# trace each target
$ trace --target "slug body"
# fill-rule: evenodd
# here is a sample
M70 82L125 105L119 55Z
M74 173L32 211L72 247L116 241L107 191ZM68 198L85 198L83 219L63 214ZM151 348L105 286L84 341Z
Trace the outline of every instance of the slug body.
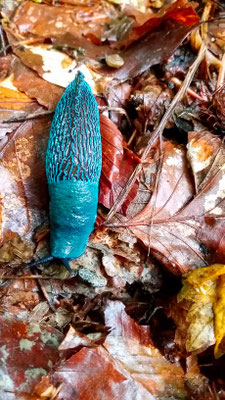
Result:
M99 182L101 171L102 154L101 149L101 140L98 107L89 85L84 79L84 75L78 72L74 81L67 87L56 108L51 127L50 132L46 157L46 169L50 198L50 248L52 256L66 261L80 257L85 251L90 233L93 231L97 212Z

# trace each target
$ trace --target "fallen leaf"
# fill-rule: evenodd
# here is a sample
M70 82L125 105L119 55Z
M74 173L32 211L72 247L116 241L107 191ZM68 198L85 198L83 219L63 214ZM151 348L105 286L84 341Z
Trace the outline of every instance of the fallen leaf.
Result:
M0 167L1 181L1 202L0 206L1 216L1 243L7 236L7 232L12 232L17 233L25 239L30 241L33 235L34 229L40 225L46 219L48 206L48 192L45 174L45 155L50 125L50 117L46 117L35 120L25 121L13 132L9 136L1 151L1 163Z
M196 303L193 304L188 311L187 318L187 322L189 325L187 336L186 348L189 353L195 350L204 349L215 343L214 328L214 317L212 303L210 302Z
M49 83L43 83L43 90L45 86L49 91L49 101L54 100L54 103L58 101L62 91L61 87L66 88L74 79L78 71L81 71L84 75L86 80L89 84L93 92L97 92L97 88L95 81L89 68L85 64L78 65L74 59L57 50L51 45L29 45L19 46L15 39L12 42L12 46L15 54L19 57L23 64L26 64L23 67L30 79L34 78L38 85L38 77L34 72L32 75L30 70L25 70L25 66L30 68L37 72L39 76ZM17 76L21 74L18 70L19 66L17 64ZM44 81L39 78L39 83ZM33 91L36 87L32 85ZM94 74L98 77L95 79L99 78L97 74Z
M187 282L191 285L195 287L199 287L203 285L206 281L212 280L220 276L221 275L225 274L225 265L220 264L216 264L209 267L198 269L188 274L187 278Z
M224 294L225 272L225 266L219 264L207 267L202 269L198 269L189 273L183 282L183 286L177 297L179 306L185 310L185 323L182 319L182 313L180 313L176 304L170 306L170 316L176 321L178 333L183 328L183 339L179 333L180 344L183 345L182 341L185 341L186 351L191 352L196 351L201 352L213 344L215 344L214 353L216 358L220 357L225 353L225 349L220 345L225 336L224 321Z
M3 363L0 368L1 375L3 380L1 386L0 397L5 399L5 393L9 392L13 393L20 398L20 393L26 392L31 393L34 387L43 375L47 375L51 367L56 361L58 357L58 346L62 336L59 332L52 328L39 325L38 323L34 324L28 324L24 321L11 315L0 316L1 323L0 342L0 350Z
M28 68L23 64L22 64L18 58L14 58L12 66L13 78L13 82L17 89L21 91L26 93L26 94L30 99L34 98L42 105L50 109L54 110L60 98L63 93L63 89L40 78L37 73Z
M0 107L4 109L21 110L27 110L32 111L34 110L36 105L35 102L23 93L12 89L1 86L0 87Z
M135 42L121 54L124 60L124 66L115 73L114 78L115 79L121 82L134 78L148 70L152 66L157 64L169 57L182 42L191 30L193 27L188 27L181 24L178 22L169 20L160 25L159 27L148 33L139 40Z
M130 34L130 40L136 40L143 36L150 31L156 28L163 22L169 19L177 21L187 26L195 25L199 22L199 18L195 10L197 3L191 1L189 2L185 0L176 0L178 1L166 3L165 6L161 7L158 12L155 13L151 11L149 13L147 12L139 13L135 13L139 23L139 26L133 28L132 32ZM129 14L134 15L133 11L129 7Z
M213 306L215 317L215 333L216 343L214 351L215 357L215 358L219 358L220 357L224 354L224 349L223 352L220 348L220 345L222 341L225 336L225 274L224 274L218 278L216 295L217 293L216 299L214 302L214 306Z
M102 160L102 170L99 189L99 202L108 208L111 208L115 202L121 191L125 186L130 176L134 169L137 162L134 155L123 147L123 138L121 133L117 128L115 124L103 115L101 113L100 118L100 123L102 146L102 151L103 155ZM136 194L138 187L138 183L131 189L126 200L122 207L123 212L126 213L127 208Z
M54 386L60 388L57 396L57 400L61 399L72 400L75 393L83 400L101 399L104 391L104 398L109 400L113 399L142 400L162 398L169 396L177 399L188 398L184 383L184 373L179 363L171 364L164 359L159 352L151 343L150 336L149 327L140 326L125 313L124 306L121 302L115 301L109 301L105 310L105 321L110 331L103 346L93 347L92 348L84 347L66 361L61 364L55 371L50 374L50 379ZM49 381L47 376L36 388L40 396L46 388L46 383ZM83 379L80 379L81 374Z
M216 162L216 158L219 154L221 147L221 142L219 138L206 131L201 132L189 132L188 135L189 139L187 147L187 157L190 163L192 170L195 182L195 189L197 193L201 185L204 184L204 180L207 179L207 175L214 162Z
M19 34L26 37L30 34L40 38L51 38L56 45L62 45L71 47L75 49L85 49L86 55L96 59L105 55L105 51L110 48L107 46L99 46L88 40L88 36L101 37L101 33L104 32L105 26L111 19L118 17L118 10L107 2L91 2L92 5L77 3L73 6L67 5L61 5L55 6L44 4L38 4L31 1L24 1L17 9L11 21L16 25Z
M225 163L224 150L220 141L219 145L216 140L216 147L211 147L209 143L210 152L202 153L201 157L206 157L202 165L207 165L208 170L205 175L204 181L198 189L199 194L195 195L192 178L192 172L188 165L186 149L182 146L178 146L168 141L163 143L163 158L160 166L160 155L155 148L153 159L149 164L144 166L141 179L145 184L139 184L139 189L135 198L128 208L127 217L121 222L121 226L127 226L136 237L174 274L184 273L196 267L205 267L213 258L213 253L210 259L210 251L211 243L204 240L204 247L201 239L202 221L209 219L223 219L225 194L224 187L224 170ZM211 237L214 233L214 240L217 245L217 251L220 244L221 232L217 233L216 226L211 225ZM160 172L155 184L157 164ZM196 133L195 137L202 138L202 133ZM224 260L224 253L220 252L221 259ZM196 154L196 163L199 156L198 150ZM188 139L192 141L192 136Z

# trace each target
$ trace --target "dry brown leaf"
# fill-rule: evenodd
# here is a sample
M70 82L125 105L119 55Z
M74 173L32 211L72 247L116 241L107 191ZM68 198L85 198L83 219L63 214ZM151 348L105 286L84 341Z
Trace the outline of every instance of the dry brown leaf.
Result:
M26 93L26 94L30 99L34 98L42 105L50 109L54 110L60 98L63 93L64 89L61 88L44 80L38 76L38 74L25 66L21 62L18 58L14 58L13 65L12 63L13 81L14 85L21 91Z
M197 140L198 151L192 152L192 165L202 167L197 171L202 171L201 185L196 196L193 183L192 172L189 167L186 150L183 146L176 145L168 141L163 143L163 152L161 156L159 148L155 147L153 159L143 166L143 171L137 195L128 208L127 216L119 226L126 226L161 262L175 274L184 273L191 269L208 265L209 261L213 262L214 251L209 255L211 248L211 243L204 240L204 247L202 244L201 237L202 222L207 223L207 218L222 222L225 214L225 191L224 187L225 179L225 152L222 144L215 139L213 135L208 133L206 142L202 137L202 133L196 133L188 138L193 145L193 137ZM212 224L210 226L218 256L218 248L222 250L219 246L221 242L221 232ZM220 258L224 261L224 252L220 251ZM199 151L204 162L199 161ZM155 172L158 165L159 175ZM210 144L215 142L216 146Z

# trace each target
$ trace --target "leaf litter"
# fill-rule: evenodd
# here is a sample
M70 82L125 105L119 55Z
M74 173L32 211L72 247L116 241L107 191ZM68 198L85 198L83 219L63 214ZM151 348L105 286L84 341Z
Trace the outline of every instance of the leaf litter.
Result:
M2 17L0 75L0 188L0 314L1 322L0 339L1 363L0 396L6 400L27 399L85 400L98 399L175 399L216 400L225 398L225 382L220 376L220 368L224 368L225 339L224 320L225 233L224 228L225 201L224 114L224 78L225 72L223 10L218 2L160 1L93 0L33 1L3 1L1 5ZM48 190L45 175L45 154L52 116L59 98L78 70L83 72L99 103L103 157L99 196L98 217L85 254L80 259L71 261L72 277L57 261L28 270L22 264L49 254Z

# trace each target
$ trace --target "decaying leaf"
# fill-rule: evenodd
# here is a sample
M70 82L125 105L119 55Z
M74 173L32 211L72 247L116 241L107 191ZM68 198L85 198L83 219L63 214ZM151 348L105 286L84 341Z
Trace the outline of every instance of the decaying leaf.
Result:
M127 48L122 55L124 60L124 66L117 71L114 76L115 79L121 82L134 78L148 70L152 66L158 64L163 60L170 56L177 47L181 44L192 28L181 24L179 22L168 20L157 28L147 34ZM175 31L177 35L173 35Z
M196 168L199 162L200 149L202 149L201 155L204 159L201 166L203 172L204 180L198 188L198 192L196 196L193 184L192 172L189 167L186 149L182 146L178 146L168 141L163 142L163 156L155 150L152 161L143 167L143 172L140 180L144 183L139 185L139 189L136 196L127 211L127 218L123 219L122 226L128 227L135 236L168 268L174 273L184 273L196 266L203 267L207 265L209 261L210 242L207 250L208 243L205 239L203 247L201 239L202 220L221 218L224 214L225 196L224 184L225 180L225 155L223 145L215 140L212 134L208 134L215 146L202 139L202 133L196 133L194 137L197 142L197 151L192 151L192 164ZM216 226L211 224L211 233L218 244L218 236L221 232L217 233ZM220 256L223 261L225 254L221 251ZM193 144L193 135L189 139ZM211 260L213 261L214 253L212 252Z
M12 232L17 233L24 238L31 239L35 228L41 224L46 219L46 215L48 204L48 195L47 184L45 174L45 155L50 125L50 117L46 117L35 120L25 121L9 136L1 151L1 163L0 167L1 181L1 202L0 206L1 216L1 243L6 237L7 233Z
M178 302L181 302L180 307L186 309L186 328L185 344L188 352L201 351L211 345L216 343L214 351L215 357L218 358L224 354L225 350L221 345L222 341L225 336L224 323L224 307L225 301L224 296L225 266L219 264L200 269L195 270L188 274L183 283L183 287L178 295ZM179 330L179 318L174 317ZM174 314L172 311L172 317Z
M216 370L219 364L223 366L225 350L225 285L225 155L223 137L224 69L223 32L219 2L207 2L152 0L2 0L0 83L0 254L1 269L0 290L0 398L6 400L141 400L222 400L224 396L224 378ZM22 264L49 254L48 191L45 173L45 155L52 116L59 98L78 70L82 71L96 96L100 111L110 118L100 115L103 154L97 219L84 256L70 262L72 277L59 259L34 268L23 268ZM193 77L196 53L206 34L206 57ZM165 118L164 129L145 158L146 148L154 135L161 118ZM189 80L189 89L180 97L174 113L163 113L177 102L176 90L181 93L183 79ZM200 113L203 109L214 114L210 126ZM213 379L209 373L201 374L209 366L213 368ZM183 274L183 287L177 295L180 285L179 279ZM178 277L169 276L164 267ZM213 362L212 350L219 359ZM199 40L198 45L193 46L193 38ZM177 122L185 114L186 122ZM213 62L208 65L209 51ZM204 55L201 49L196 61ZM211 20L198 26L199 21ZM112 208L107 220L106 213ZM196 33L188 34L196 28ZM129 185L131 175L133 184Z
M16 87L23 92L27 94L30 98L34 98L42 105L50 109L54 110L59 99L63 93L63 89L40 78L37 73L28 68L23 64L22 64L18 58L15 58L12 65L13 78L13 82Z
M225 275L221 275L218 279L217 284L216 298L214 302L215 327L215 331L216 343L214 354L215 352L215 357L218 358L225 354L225 349L220 349L220 345L225 336Z
M37 323L33 324L27 324L22 312L17 318L12 315L1 315L0 349L2 361L0 371L2 379L1 383L0 394L1 398L5 400L5 393L9 392L19 397L21 393L31 393L35 385L43 376L47 374L51 367L56 361L58 357L58 346L62 336L58 331L50 327L46 327L42 326Z
M55 387L60 389L55 399L72 399L75 392L81 399L101 399L103 392L105 399L150 400L166 398L185 399L189 398L185 386L185 375L179 363L171 364L164 359L159 352L151 343L149 327L139 325L126 314L123 303L116 301L109 301L105 309L105 319L106 325L110 328L110 332L105 340L104 347L100 345L90 347L90 341L81 340L75 331L69 331L68 335L68 343L81 343L84 347L66 361L63 361L48 377L44 377L40 383L36 387L36 392L41 396L50 386L50 380ZM74 340L70 335L74 334Z

